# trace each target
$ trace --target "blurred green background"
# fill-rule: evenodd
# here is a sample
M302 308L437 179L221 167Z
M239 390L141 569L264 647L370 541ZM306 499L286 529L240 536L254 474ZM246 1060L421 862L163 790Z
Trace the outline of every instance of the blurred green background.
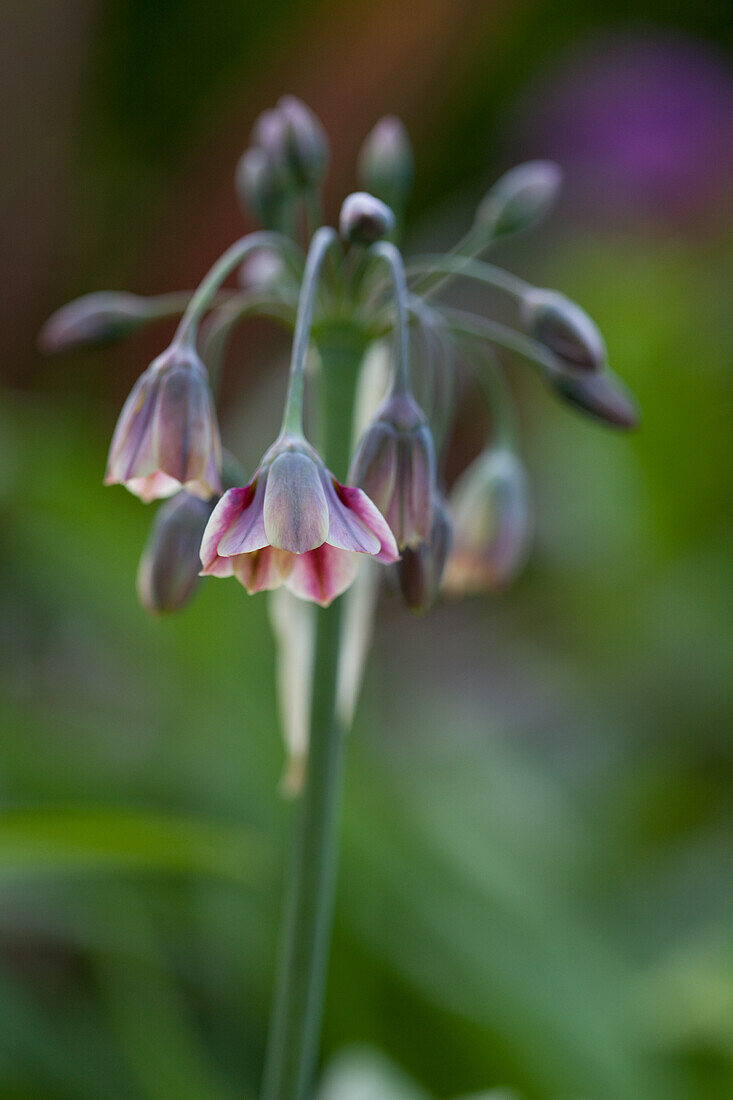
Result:
M303 96L328 126L334 152L327 197L330 218L354 183L355 151L381 113L399 113L414 139L418 173L407 233L412 247L433 251L458 237L488 182L519 159L552 155L564 165L568 185L555 217L534 236L502 247L497 259L531 280L573 295L602 326L613 365L639 396L644 424L631 438L612 434L559 407L520 366L512 368L537 516L535 553L517 585L498 596L441 606L419 621L386 598L349 753L340 884L324 1026L324 1100L426 1100L495 1092L499 1100L728 1100L733 1094L733 947L731 910L731 534L733 529L730 198L733 175L730 13L726 3L512 2L336 0L4 0L0 13L0 240L3 390L0 417L2 719L0 733L0 1096L5 1100L225 1100L256 1095L265 1041L284 860L293 808L276 793L283 756L274 702L273 651L264 603L231 583L208 583L178 618L152 623L136 604L133 576L152 510L100 484L109 436L128 387L167 337L159 330L105 351L43 361L33 345L44 316L76 294L105 286L149 293L192 285L242 227L231 178L256 113L287 91ZM226 373L225 439L249 465L273 436L286 337L257 322L244 329Z

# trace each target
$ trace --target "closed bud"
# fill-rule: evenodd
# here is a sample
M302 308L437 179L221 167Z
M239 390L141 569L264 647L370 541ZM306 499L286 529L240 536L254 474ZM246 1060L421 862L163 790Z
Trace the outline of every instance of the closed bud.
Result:
M254 146L249 148L242 154L236 169L235 184L238 197L244 211L250 213L264 226L269 228L275 225L280 205L284 196L283 186L277 171L266 152L261 148Z
M199 552L203 533L213 508L213 502L207 503L182 491L161 506L154 519L147 542L140 560L137 576L137 592L142 606L153 615L180 610L190 599L197 585L200 568Z
M594 419L614 427L628 430L637 426L639 419L638 407L634 398L613 373L608 369L601 373L586 373L582 375L559 374L550 379L551 385L560 398Z
M63 306L48 319L41 330L38 340L40 349L47 353L56 353L109 343L127 335L143 325L150 317L149 305L145 298L126 292L103 291L85 295Z
M562 182L562 172L558 165L550 161L532 161L517 166L506 173L495 183L478 207L474 224L493 236L502 236L529 228L543 218L556 199Z
M505 449L484 451L460 477L451 494L450 501L454 524L454 544L445 570L444 589L450 593L461 595L502 587L516 575L525 560L529 542L531 525L527 483L522 464L514 453Z
M296 184L300 187L312 188L320 184L327 168L329 153L328 141L322 125L313 112L298 98L291 96L284 96L278 101L277 110L284 123L284 146L285 158Z
M378 410L372 423L363 434L352 459L349 481L363 489L385 517L400 549L416 546L429 539L432 526L436 484L436 463L433 439L424 414L409 392L389 395Z
M444 570L453 539L453 528L446 502L442 496L438 496L435 501L432 527L429 540L414 547L407 547L403 550L401 558L396 567L400 589L406 605L412 610L419 611L427 610L433 603L439 591Z
M558 292L534 287L524 296L521 307L522 322L528 335L549 349L569 368L579 368L584 371L593 371L601 369L606 360L606 350L602 335L593 321L578 305Z
M390 235L394 228L395 220L393 212L384 202L365 192L355 192L347 197L343 202L340 213L339 226L342 239L349 243L368 246Z
M404 206L412 184L414 172L413 152L407 132L402 122L396 116L386 116L379 120L365 140L360 151L358 161L358 179L364 189L398 210Z

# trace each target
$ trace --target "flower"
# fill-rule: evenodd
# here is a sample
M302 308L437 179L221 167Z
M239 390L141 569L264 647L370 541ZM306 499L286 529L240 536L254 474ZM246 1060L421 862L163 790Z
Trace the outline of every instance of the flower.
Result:
M522 322L528 334L555 354L563 367L570 371L594 371L602 369L606 360L606 351L602 336L592 319L574 302L557 292L540 288L533 288L524 295L521 305Z
M339 228L342 239L352 244L369 245L388 236L394 231L395 218L391 209L380 200L365 192L354 192L345 199L341 208L339 220Z
M413 547L429 540L432 525L435 491L436 465L433 440L423 412L409 393L401 392L389 395L377 411L374 419L361 438L351 463L350 480L361 486L385 516L400 548Z
M172 495L181 488L204 500L221 492L219 473L221 454L219 432L205 367L193 349L173 345L156 358L135 384L120 414L111 444L104 484L123 484L145 502Z
M555 162L538 160L520 164L508 171L497 180L480 204L476 214L475 225L497 237L528 229L543 218L556 199L562 183L562 171Z
M430 539L414 548L406 547L396 567L399 585L405 603L412 611L426 611L433 603L439 591L444 570L453 539L452 523L446 502L440 493L436 500Z
M463 473L452 490L450 501L454 522L454 543L446 567L443 588L456 596L504 586L514 577L525 561L531 530L531 519L525 472L520 462L512 451L503 448L484 451Z
M385 116L379 120L365 140L359 153L358 166L358 179L364 190L384 201L392 208L399 208L403 205L411 186L414 173L414 163L412 147L403 123L394 116Z
M282 583L297 596L327 606L350 585L356 575L360 555L365 554L389 564L400 557L391 530L377 508L361 489L342 485L329 472L313 448L304 439L284 434L267 452L249 485L227 491L218 503L207 525L201 545L202 575L235 576L250 593L278 588Z
M191 598L199 580L199 548L205 527L214 505L182 491L162 504L156 514L140 561L137 576L137 592L141 603L152 615L180 610Z

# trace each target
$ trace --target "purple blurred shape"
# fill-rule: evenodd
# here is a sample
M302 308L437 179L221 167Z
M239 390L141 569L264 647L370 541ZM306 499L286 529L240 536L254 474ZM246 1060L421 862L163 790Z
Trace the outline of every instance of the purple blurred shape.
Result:
M705 212L708 202L724 195L733 180L733 77L724 57L711 46L672 36L633 36L617 34L594 40L566 59L561 72L534 89L524 103L522 128L534 152L552 157L568 168L570 177L579 170L601 188L611 204L630 204L674 216L692 216Z

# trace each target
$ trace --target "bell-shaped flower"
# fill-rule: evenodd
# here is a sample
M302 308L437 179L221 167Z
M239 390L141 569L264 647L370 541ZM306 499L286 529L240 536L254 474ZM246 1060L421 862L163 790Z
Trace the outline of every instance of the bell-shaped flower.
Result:
M121 412L112 440L104 484L123 484L145 502L170 496L182 488L193 495L205 500L221 492L220 479L221 451L219 431L205 367L193 349L178 345L173 345L153 361L134 386Z
M444 575L443 587L446 592L460 595L479 592L504 586L515 576L525 561L531 532L531 517L526 477L522 464L511 450L500 448L485 451L464 471L451 492L450 503L454 524L454 539Z
M361 486L386 518L400 548L413 547L429 540L432 526L436 484L436 463L433 439L424 414L408 391L388 395L377 411L373 421L362 436L352 460L349 480Z
M235 576L250 593L277 588L282 584L299 597L327 606L352 583L362 554L386 563L397 561L399 554L392 532L377 508L361 489L340 484L327 469L313 448L304 439L285 434L268 450L249 485L227 491L216 506L205 531L201 547L202 575Z

